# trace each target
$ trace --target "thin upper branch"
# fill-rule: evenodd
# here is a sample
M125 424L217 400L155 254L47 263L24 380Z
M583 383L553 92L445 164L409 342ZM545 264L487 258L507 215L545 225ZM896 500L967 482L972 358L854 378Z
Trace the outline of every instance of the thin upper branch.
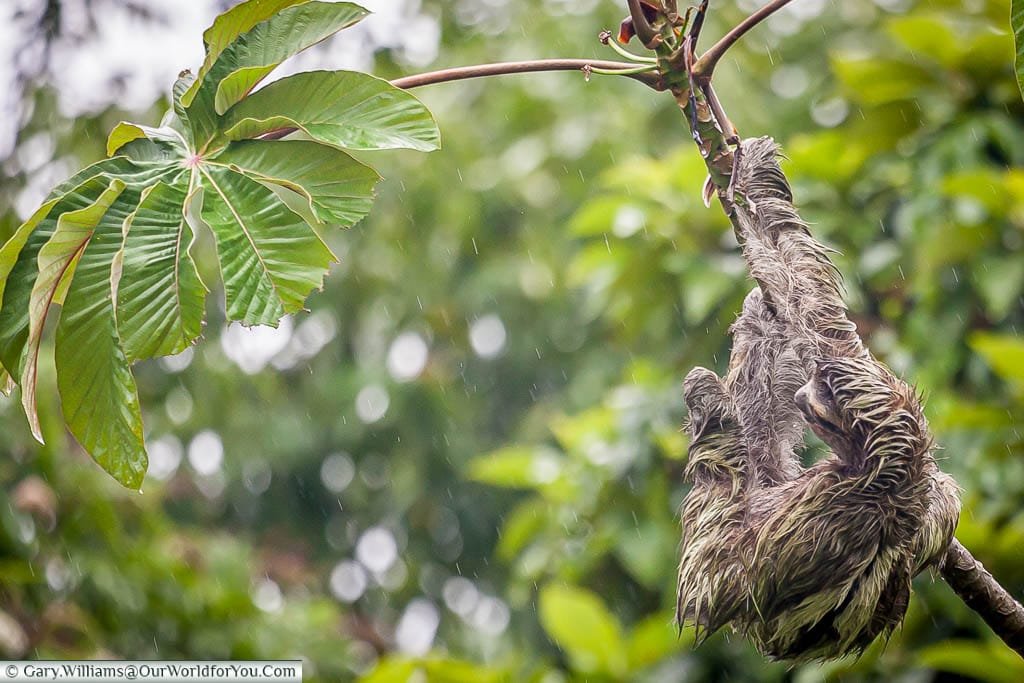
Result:
M542 59L534 60L493 63L452 68L395 79L390 83L395 87L407 89L439 83L491 76L533 72L560 71L579 71L587 74L592 70L613 71L622 71L622 75L641 82L657 90L663 89L660 85L660 76L655 72L635 73L636 64L615 61L576 59Z
M793 0L772 0L749 16L732 29L701 56L694 65L693 72L694 79L705 80L710 78L715 67L724 53L742 37L772 14L786 5Z
M492 63L452 68L418 74L400 78L390 81L392 86L402 89L409 89L434 84L492 76L537 72L566 71L579 71L588 77L593 73L604 75L620 75L641 82L655 90L664 90L665 86L659 74L654 69L639 71L636 63L601 60L571 59L543 59L534 60ZM260 137L264 140L274 140L283 138L296 132L296 127L284 127L268 132Z

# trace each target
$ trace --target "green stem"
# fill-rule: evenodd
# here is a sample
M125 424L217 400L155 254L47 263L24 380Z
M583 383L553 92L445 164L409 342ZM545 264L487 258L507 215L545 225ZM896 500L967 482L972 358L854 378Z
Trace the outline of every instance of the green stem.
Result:
M635 67L630 69L612 70L592 67L584 69L584 73L590 73L604 75L621 75L625 76L637 74L652 73L656 72L658 68L656 63Z
M609 47L615 52L624 58L632 62L652 64L657 64L657 58L653 57L647 57L634 54L626 50L619 45L616 39L612 36L610 31L602 31L601 36L601 42Z

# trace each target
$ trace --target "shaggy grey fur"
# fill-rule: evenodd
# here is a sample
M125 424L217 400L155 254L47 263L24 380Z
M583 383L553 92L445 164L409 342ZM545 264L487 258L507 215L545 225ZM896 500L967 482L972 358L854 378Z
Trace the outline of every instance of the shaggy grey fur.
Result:
M750 293L732 330L733 344L728 373L724 381L705 368L694 368L684 382L691 440L687 479L693 485L681 508L683 534L676 620L696 624L701 638L726 625L748 636L765 655L786 660L824 659L861 651L879 635L888 635L905 615L913 576L940 558L950 541L959 515L958 486L939 470L932 456L933 442L917 394L867 352L846 312L839 273L794 209L789 185L778 164L778 148L770 138L745 140L737 171L734 225L751 273L760 286ZM831 448L831 454L805 470L797 454L807 425Z

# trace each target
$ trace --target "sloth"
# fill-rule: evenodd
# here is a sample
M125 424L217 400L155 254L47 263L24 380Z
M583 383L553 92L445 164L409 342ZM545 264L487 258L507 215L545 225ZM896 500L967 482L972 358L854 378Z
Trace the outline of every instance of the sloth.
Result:
M960 510L958 487L933 461L933 441L917 393L867 352L846 312L839 273L793 207L790 187L778 164L778 148L769 137L741 142L732 184L738 201L731 207L736 235L757 287L748 295L732 330L733 346L725 379L704 368L692 369L683 384L691 440L685 477L692 486L681 508L682 536L676 617L678 624L693 623L701 640L726 625L749 638L766 657L796 661L821 660L863 651L877 636L888 636L905 615L913 576L939 561L952 538ZM809 468L802 467L799 452L807 426L832 452Z

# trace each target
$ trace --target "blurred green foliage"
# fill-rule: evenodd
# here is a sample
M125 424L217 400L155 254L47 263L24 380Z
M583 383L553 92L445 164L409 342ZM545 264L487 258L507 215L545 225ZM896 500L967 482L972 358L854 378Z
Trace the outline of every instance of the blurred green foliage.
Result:
M154 468L140 495L122 491L61 435L52 368L42 368L40 390L48 446L34 445L13 399L0 400L0 554L0 650L12 657L304 657L310 679L390 681L843 681L1024 680L1024 666L941 582L920 576L904 627L858 659L792 669L763 661L746 642L720 634L697 650L671 626L685 447L679 382L694 364L723 369L728 355L727 329L750 285L725 218L699 200L704 168L671 100L632 82L562 73L437 86L418 92L441 123L445 149L431 155L394 153L381 168L387 179L370 219L328 239L342 260L305 314L276 334L224 329L222 309L211 303L204 338L193 353L136 368ZM856 322L874 352L925 392L943 464L965 488L959 537L1015 595L1024 594L1024 442L1020 426L1024 417L1024 111L1014 78L1008 1L804 0L752 33L719 67L718 93L744 135L772 135L784 145L798 203L818 234L837 249ZM495 2L425 0L404 5L438 21L442 43L431 68L515 58L607 55L594 37L623 18L623 3L574 0ZM54 163L84 164L100 157L105 133L123 114L115 108L68 121L42 77L27 90L33 104L18 141L51 138ZM374 72L389 77L427 68L398 49L379 49ZM35 173L15 154L5 163L2 196L12 203ZM721 2L705 34L716 36L757 3ZM3 231L16 224L13 208L4 209Z

